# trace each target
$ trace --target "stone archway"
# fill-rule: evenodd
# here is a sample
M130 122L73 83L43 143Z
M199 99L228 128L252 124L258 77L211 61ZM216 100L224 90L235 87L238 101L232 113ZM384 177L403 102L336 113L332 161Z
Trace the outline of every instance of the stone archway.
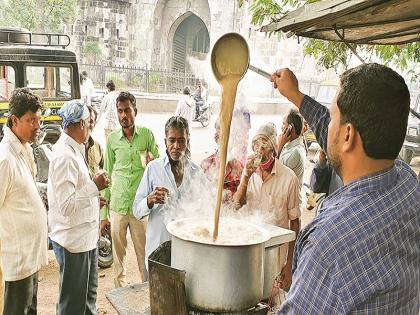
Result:
M211 33L211 14L208 0L155 0L155 7L153 17L153 39L151 43L152 47L151 63L153 68L159 68L171 70L173 62L173 42L176 34L181 35L184 28L189 29L188 25L195 25L200 27L204 35ZM185 41L185 45L186 55L189 48L192 52L192 45ZM199 21L201 20L205 27L205 31ZM185 36L191 39L191 35ZM196 45L200 46L200 42ZM197 36L201 38L204 36Z
M206 55L209 51L210 41L209 33L207 28L203 21L196 15L190 12L188 12L177 19L171 27L170 38L173 32L172 38L171 61L171 71L190 72L190 66L187 61L187 57L193 57L199 59L204 59Z

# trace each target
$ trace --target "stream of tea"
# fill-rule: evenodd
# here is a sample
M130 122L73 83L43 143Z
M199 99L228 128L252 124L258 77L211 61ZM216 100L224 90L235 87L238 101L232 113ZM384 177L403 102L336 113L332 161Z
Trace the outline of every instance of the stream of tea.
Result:
M218 235L220 212L223 191L227 154L231 123L238 84L245 72L247 71L249 62L249 51L245 40L238 34L227 34L218 40L213 49L212 63L214 61L215 74L222 88L222 93L219 117L220 125L220 136L219 140L220 150L220 163L217 199L214 218L214 222L213 241L217 240Z

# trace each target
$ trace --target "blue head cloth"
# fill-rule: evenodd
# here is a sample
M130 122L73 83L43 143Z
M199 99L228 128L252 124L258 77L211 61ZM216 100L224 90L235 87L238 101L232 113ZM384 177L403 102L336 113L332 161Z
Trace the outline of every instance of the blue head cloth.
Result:
M85 120L90 117L89 116L89 111L87 107L82 101L78 100L73 100L66 102L62 108L58 111L58 113L61 118L63 122L63 128L66 129L69 125L70 124L80 122L81 120Z

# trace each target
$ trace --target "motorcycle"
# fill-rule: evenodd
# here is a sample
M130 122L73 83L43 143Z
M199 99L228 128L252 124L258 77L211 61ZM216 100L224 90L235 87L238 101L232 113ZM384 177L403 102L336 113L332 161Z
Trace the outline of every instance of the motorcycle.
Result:
M320 208L321 209L323 201L324 201L328 194L324 193L314 193L306 183L305 182L303 186L305 191L307 200L306 202L307 210L313 211L316 217L319 213Z
M102 235L101 235L99 240L98 243L98 266L101 268L106 268L110 267L113 263L112 244L111 234L109 229L106 229Z
M196 109L198 105L198 114L196 110L196 114L193 120L195 122L200 122L202 126L203 127L207 127L210 123L212 111L211 109L211 105L209 102L202 100L197 100L197 98L194 98Z

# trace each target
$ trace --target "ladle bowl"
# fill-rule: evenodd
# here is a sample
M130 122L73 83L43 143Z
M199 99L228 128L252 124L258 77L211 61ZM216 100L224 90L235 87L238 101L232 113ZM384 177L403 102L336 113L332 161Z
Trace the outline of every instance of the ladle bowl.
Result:
M237 87L239 82L248 70L249 62L249 48L244 38L240 35L236 33L227 33L217 40L212 50L211 57L211 61L212 69L216 79L222 87L222 96L219 115L220 129L221 130L219 142L220 148L220 161L219 176L216 207L214 217L215 221L213 235L213 240L217 240L219 222L220 210L222 199L223 185L225 172L227 149L231 122L236 95Z
M250 60L248 43L239 33L227 33L218 39L213 48L211 55L211 63L212 69L217 81L220 82L229 75L234 75L239 76L238 81L244 76L248 69Z

